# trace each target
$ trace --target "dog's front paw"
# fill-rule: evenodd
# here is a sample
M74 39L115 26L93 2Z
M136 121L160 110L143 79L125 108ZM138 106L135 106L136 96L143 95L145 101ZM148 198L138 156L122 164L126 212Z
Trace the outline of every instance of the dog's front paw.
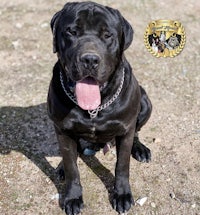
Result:
M112 205L113 203L113 208L120 214L126 214L134 203L134 201L131 193L126 194L122 194L120 195L116 193L114 195Z
M147 162L147 163L151 161L151 151L144 145L139 141L138 137L135 137L134 140L134 142L131 153L134 159L135 158L137 161L142 162Z
M75 199L70 199L66 198L64 204L64 209L66 214L69 215L76 215L80 214L82 209L83 209L83 200L81 195L79 198Z

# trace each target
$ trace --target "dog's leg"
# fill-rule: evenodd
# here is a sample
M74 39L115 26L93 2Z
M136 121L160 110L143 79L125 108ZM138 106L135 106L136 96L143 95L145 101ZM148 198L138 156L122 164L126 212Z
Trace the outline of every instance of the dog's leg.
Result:
M119 213L126 213L130 208L133 203L134 203L130 186L129 181L129 176L130 158L132 145L133 143L134 129L130 130L127 135L123 137L120 137L116 138L117 158L117 160L115 172L115 187L113 201L113 208Z
M66 194L64 202L64 208L67 215L76 215L80 213L83 207L82 190L82 186L81 186L79 173L77 165L77 146L76 142L69 137L65 135L59 134L57 134L58 139L60 148L63 158L63 163L65 176L66 186Z
M144 89L140 86L141 94L141 109L138 115L137 119L135 136L134 138L133 145L131 153L133 157L134 158L139 161L142 162L149 162L151 159L151 153L149 149L144 145L141 143L138 137L138 132L141 128L148 120L150 117L152 110L152 106L150 101Z

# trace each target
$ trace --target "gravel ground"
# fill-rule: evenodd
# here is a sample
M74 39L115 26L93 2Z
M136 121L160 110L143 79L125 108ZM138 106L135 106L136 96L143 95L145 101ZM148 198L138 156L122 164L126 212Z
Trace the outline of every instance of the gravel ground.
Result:
M200 41L199 37L200 21L200 2L193 0L176 1L172 0L167 1L105 0L98 0L97 2L119 9L132 25L135 31L133 43L126 53L138 80L146 89L153 104L153 112L151 118L140 134L141 138L152 151L152 163L142 164L133 159L131 160L130 181L135 200L145 197L148 197L143 206L135 205L128 214L137 215L196 215L200 214L200 97ZM53 66L57 58L52 52L52 37L49 25L52 16L64 5L65 1L41 0L30 1L26 0L1 0L0 11L0 73L1 77L0 94L0 214L7 215L32 215L38 214L59 215L64 214L59 205L59 197L63 191L63 184L59 181L56 171L61 160L52 124L49 120L46 111L46 97ZM98 215L102 214L113 215L117 213L112 210L109 200L109 192L112 188L114 176L115 154L111 153L106 156L100 153L94 159L79 159L78 161L84 193L85 206L82 215ZM168 19L179 20L186 29L186 44L184 50L176 58L156 58L149 53L144 46L143 37L146 26L151 20Z

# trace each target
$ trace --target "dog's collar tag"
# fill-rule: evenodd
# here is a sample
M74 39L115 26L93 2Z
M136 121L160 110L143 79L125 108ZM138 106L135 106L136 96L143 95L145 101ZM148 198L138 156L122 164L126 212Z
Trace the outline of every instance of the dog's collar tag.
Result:
M92 118L96 118L96 115L97 117L99 110L99 106L97 109L93 110L88 110L88 112L90 116L91 120Z
M90 116L91 119L93 119L97 117L98 113L99 112L104 109L111 105L118 97L121 92L121 90L122 90L125 77L125 70L123 67L123 74L121 80L120 85L116 92L110 100L109 100L104 104L97 107L96 109L92 110L88 110L88 112ZM60 79L61 85L65 93L71 101L73 101L77 106L78 104L76 98L71 92L72 91L67 91L67 90L64 85L63 76L61 70L60 72Z

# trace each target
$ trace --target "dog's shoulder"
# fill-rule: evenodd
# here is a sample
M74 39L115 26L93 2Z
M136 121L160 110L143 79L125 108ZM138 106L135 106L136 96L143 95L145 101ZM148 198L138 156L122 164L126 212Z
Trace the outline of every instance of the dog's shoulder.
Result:
M61 86L60 79L60 73L61 67L59 62L57 62L54 67L53 70L53 76L50 84L49 89L47 100L47 104L48 114L51 119L55 122L56 121L61 121L69 112L73 107L74 105L66 96Z

